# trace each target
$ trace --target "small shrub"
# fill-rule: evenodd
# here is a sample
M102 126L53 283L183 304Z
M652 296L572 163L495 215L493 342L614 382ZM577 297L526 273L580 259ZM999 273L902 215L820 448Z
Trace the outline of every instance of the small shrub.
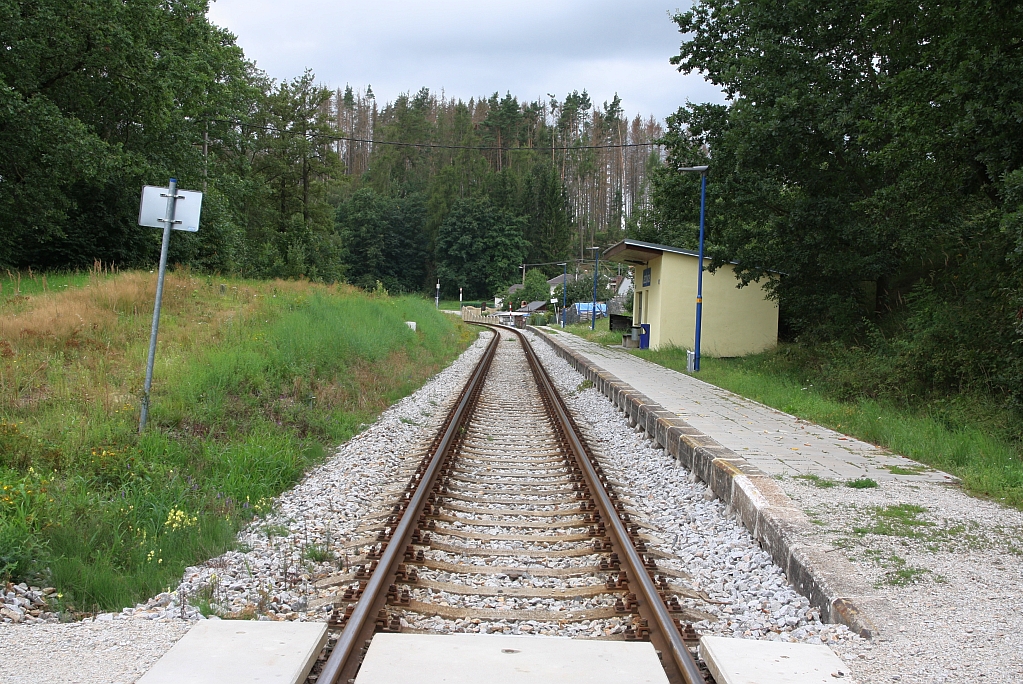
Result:
M26 525L22 522L0 518L0 582L22 577L28 574L32 567L32 560L39 552L40 541L37 535Z
M50 470L60 466L60 451L46 444L40 439L34 439L23 433L17 423L0 421L0 467L6 467L23 471L34 465L38 466L43 469Z
M869 478L859 478L854 480L850 480L845 483L847 487L858 489L875 488L879 486L877 482Z
M305 547L303 555L308 560L315 563L323 563L332 560L333 556L326 544L311 544Z

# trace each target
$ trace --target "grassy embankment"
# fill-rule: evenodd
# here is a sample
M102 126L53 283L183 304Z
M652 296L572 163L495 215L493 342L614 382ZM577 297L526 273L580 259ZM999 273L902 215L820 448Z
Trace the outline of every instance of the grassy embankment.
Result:
M330 287L301 282L255 282L169 273L165 294L150 425L141 439L136 432L156 277L148 273L95 274L49 277L44 292L41 277L22 276L21 295L6 281L0 299L0 576L34 579L57 587L74 610L117 609L175 584L183 568L230 548L237 530L324 456L324 447L346 440L390 404L414 390L455 357L471 340L470 330L423 299L376 297L345 287ZM415 334L403 323L408 319L419 323Z
M702 358L699 379L807 420L835 429L960 477L966 490L977 496L991 498L1017 508L1023 508L1023 420L997 399L974 392L945 397L920 397L909 395L894 373L888 371L885 359L862 350L830 345L815 348L786 344L771 352L732 359ZM685 373L686 359L685 349L632 352L660 365ZM621 344L620 333L609 333L607 319L597 321L597 331L591 331L588 324L568 326L568 331L602 344Z

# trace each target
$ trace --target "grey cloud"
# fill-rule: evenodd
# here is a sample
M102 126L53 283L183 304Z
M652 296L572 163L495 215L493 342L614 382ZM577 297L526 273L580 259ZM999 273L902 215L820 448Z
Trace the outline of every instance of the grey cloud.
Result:
M722 101L720 91L696 77L682 77L667 62L677 52L680 37L663 0L608 1L552 0L501 0L489 3L461 0L428 3L393 0L372 3L330 2L323 0L293 0L286 5L266 0L220 0L210 9L213 21L233 31L249 57L276 79L295 77L308 67L314 70L319 80L333 86L372 84L380 99L391 99L400 92L418 90L423 84L461 98L509 91L524 99L587 88L598 103L617 92L625 99L626 110L665 117L688 99L696 101Z

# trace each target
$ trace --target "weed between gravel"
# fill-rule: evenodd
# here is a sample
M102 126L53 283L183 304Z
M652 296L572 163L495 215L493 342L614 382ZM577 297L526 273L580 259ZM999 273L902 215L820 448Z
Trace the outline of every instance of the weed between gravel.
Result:
M325 457L323 445L343 442L390 404L415 390L470 343L473 332L422 299L366 295L352 288L297 282L255 282L170 273L166 285L149 430L137 436L138 400L145 360L156 276L146 273L106 274L98 271L61 282L53 277L32 296L19 295L6 283L0 301L0 576L59 587L70 607L80 611L120 609L176 583L184 568L231 548L238 528L268 509L273 497L297 481L305 470ZM415 333L404 324L407 319L419 323Z
M311 544L306 546L303 552L303 558L314 563L323 563L334 559L334 555L328 544Z
M837 481L821 477L815 474L805 474L803 475L794 476L794 479L798 479L803 480L813 485L818 488L825 489L839 486Z
M853 532L859 535L872 534L901 537L920 538L925 536L921 530L935 525L932 521L921 520L920 515L927 512L927 508L911 504L899 504L882 507L874 507L871 512L873 517L872 525L863 527L854 527Z
M885 585L894 586L904 586L922 583L928 576L932 581L940 583L946 581L942 575L935 575L928 569L908 565L906 560L894 554L889 554L876 550L869 550L864 554L879 566L888 569L881 580L874 585L880 587Z

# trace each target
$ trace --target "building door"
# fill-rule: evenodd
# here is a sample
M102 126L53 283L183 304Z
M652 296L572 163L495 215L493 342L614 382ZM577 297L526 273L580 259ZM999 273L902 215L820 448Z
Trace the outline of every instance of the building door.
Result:
M634 323L636 325L640 325L643 321L643 298L644 292L640 291L636 293L636 315Z

